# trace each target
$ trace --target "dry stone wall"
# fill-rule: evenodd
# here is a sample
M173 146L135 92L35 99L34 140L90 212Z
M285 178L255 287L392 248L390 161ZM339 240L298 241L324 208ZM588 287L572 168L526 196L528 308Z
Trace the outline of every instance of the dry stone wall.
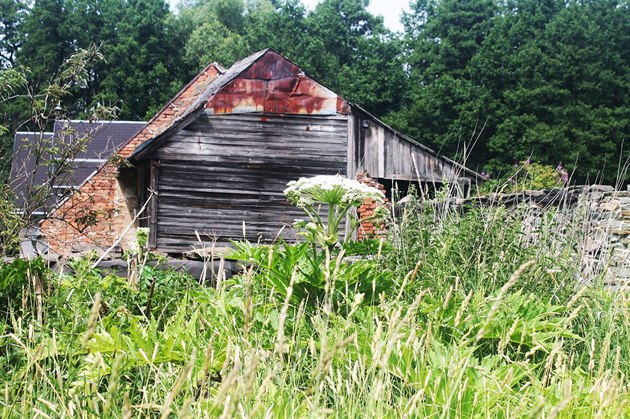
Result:
M449 203L461 208L471 206L505 206L511 211L518 212L521 217L526 241L549 240L559 251L568 244L576 253L576 258L580 266L580 277L578 281L582 284L587 284L601 278L609 289L630 289L630 190L617 190L610 186L595 185L561 189L538 191L527 191L515 194L492 194L482 197L453 200Z
M589 219L585 247L585 257L584 262L593 266L598 266L604 272L607 285L612 288L624 288L629 289L630 285L630 191L618 191L611 188L607 190L599 189L585 195L584 205Z

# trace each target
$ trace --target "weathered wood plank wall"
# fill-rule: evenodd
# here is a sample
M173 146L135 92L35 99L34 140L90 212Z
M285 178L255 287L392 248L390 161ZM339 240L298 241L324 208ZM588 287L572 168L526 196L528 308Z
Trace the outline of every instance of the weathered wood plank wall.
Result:
M461 182L466 174L461 172L461 168L444 159L439 157L425 148L408 140L369 115L359 110L354 110L351 117L354 122L353 126L357 130L354 134L356 143L352 154L355 160L352 166L355 172L362 170L368 171L371 176L377 178L395 180L405 180L434 183L441 183L445 180L452 182Z
M291 225L294 219L303 217L302 212L289 204L282 193L289 181L300 177L324 174L347 174L347 116L309 116L246 114L212 114L206 113L175 135L149 157L159 161L157 180L157 248L162 251L177 252L188 250L198 243L195 231L208 243L214 236L221 241L243 238L243 222L246 222L246 239L251 240L273 240L283 225ZM291 230L285 229L283 234L290 238Z

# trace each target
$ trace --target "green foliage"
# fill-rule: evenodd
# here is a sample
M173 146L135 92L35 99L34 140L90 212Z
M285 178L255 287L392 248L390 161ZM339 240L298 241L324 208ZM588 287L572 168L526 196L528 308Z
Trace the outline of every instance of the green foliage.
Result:
M313 251L314 244L310 242L295 244L282 243L269 246L259 246L244 242L236 242L234 251L230 254L230 258L241 261L250 267L254 282L268 292L276 293L280 301L287 299L297 307L304 301L312 308L328 304L332 310L347 310L348 304L360 298L367 303L373 302L382 293L391 290L395 283L390 273L381 269L381 259L366 258L350 261L345 258L346 243L342 246L342 251ZM351 242L347 247L355 254L362 253L366 250Z
M26 14L26 4L18 0L0 0L0 25L2 36L0 36L0 70L10 68L15 65L15 56L22 42L22 27Z
M36 0L33 4L24 20L22 31L24 41L16 54L17 62L31 70L31 79L33 84L39 88L48 80L54 76L64 59L72 53L71 41L68 36L67 29L68 14L64 7L64 0Z
M16 209L13 203L13 196L4 188L0 190L0 254L4 255L15 254L19 246L19 233L26 224L24 219L16 211Z
M372 15L367 9L368 2L364 0L326 0L320 2L312 13L308 15L305 21L309 43L302 53L291 57L308 72L325 85L345 98L364 107L378 117L398 109L400 100L405 87L406 77L404 70L402 47L397 37L385 28L381 17Z
M561 164L554 169L552 166L526 160L514 165L511 171L499 178L486 180L483 184L479 185L477 192L482 194L494 192L509 193L513 193L528 190L537 190L559 188L567 186L568 176L566 170Z
M45 271L44 262L40 259L29 261L21 259L17 259L12 262L3 264L0 268L0 317L6 320L9 316L11 307L20 308L20 313L24 309L26 309L25 305L33 301L28 301L35 293L32 279L34 275L42 279Z
M409 55L410 83L402 110L388 117L389 121L401 130L452 157L465 158L470 166L490 164L492 172L506 171L514 160L524 160L531 156L546 165L555 165L559 160L570 162L569 171L575 169L578 180L614 182L619 176L618 165L630 155L623 145L630 132L626 115L630 106L628 100L630 57L627 52L630 7L626 1L579 2L523 0L511 2L430 0L415 2L406 17L406 50Z
M356 255L363 253L367 247L348 240L359 222L348 211L355 209L367 199L382 203L384 196L378 189L338 176L317 176L289 182L284 192L290 202L304 211L310 221L298 220L294 226L298 234L307 240L303 243L292 245L286 243L270 246L253 246L247 242L234 244L235 250L229 257L256 266L255 281L297 305L306 302L315 307L325 306L325 310L345 310L349 301L373 301L379 294L388 290L394 285L392 277L379 269L380 260L363 258L351 262L345 256L347 251ZM347 218L351 219L352 227L342 240L339 236L340 223ZM328 208L326 217L319 214L322 205ZM380 258L382 245L378 253Z
M0 159L0 252L3 256L15 254L19 245L20 235L28 228L41 220L34 217L34 213L50 211L50 206L68 196L73 191L60 192L58 186L67 184L68 179L73 176L76 165L74 159L83 152L88 141L92 138L90 132L79 135L71 128L60 131L54 141L50 141L44 134L54 119L62 117L57 108L67 101L75 94L85 88L92 76L92 69L104 59L98 48L93 45L86 49L81 49L65 59L62 65L56 69L56 74L39 88L28 78L42 76L21 67L0 70L0 110L15 109L25 113L23 122L34 129L34 140L27 142L20 138L16 139L15 146L20 148L22 153L29 156L33 165L33 171L17 170L12 181L24 185L20 204L17 208L7 177L11 164L10 158L14 141L11 135L16 126L10 124L6 127L2 125L4 121L0 120L0 150L7 152ZM34 183L33 179L37 177L35 172L43 167L47 168L45 182ZM111 109L101 106L93 111L95 115L112 114Z
M476 289L492 292L498 290L522 264L530 260L537 260L536 268L523 274L519 283L522 288L559 296L569 291L565 285L572 282L572 263L545 253L548 249L527 245L534 238L523 235L519 219L504 209L469 209L463 214L451 212L442 213L443 209L427 205L419 213L410 205L400 216L400 222L396 226L393 252L389 256L392 264L400 276L413 272L413 277L408 279L412 288L425 288L441 284L437 287L444 292L451 286L457 286L465 292ZM544 225L538 234L544 237ZM552 277L549 271L557 272L557 276Z
M625 293L610 293L597 286L576 289L576 244L567 238L559 249L548 238L558 229L574 229L573 225L543 219L537 240L526 236L522 229L526 214L484 209L455 213L442 205L421 208L419 213L412 201L397 217L389 241L346 242L338 254L372 254L372 258L309 260L311 243L258 246L235 242L235 254L249 266L242 275L219 280L214 288L201 285L181 273L144 267L136 290L127 279L91 269L92 260L76 260L65 275L48 271L41 262L17 261L1 268L2 290L14 296L5 305L7 313L0 321L0 416L117 416L174 415L195 417L276 415L281 416L429 416L486 417L543 416L590 417L598 415L628 417L630 358L630 301ZM35 272L43 276L42 321L37 320L37 294L27 290ZM311 277L318 266L323 272L320 290ZM147 299L155 301L147 314Z

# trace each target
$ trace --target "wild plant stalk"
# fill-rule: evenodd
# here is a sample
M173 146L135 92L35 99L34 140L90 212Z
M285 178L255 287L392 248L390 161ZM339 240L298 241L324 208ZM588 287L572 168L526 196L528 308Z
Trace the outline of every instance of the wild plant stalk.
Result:
M56 278L43 303L42 323L38 321L32 292L24 306L18 294L10 317L0 323L0 417L147 417L179 415L185 417L507 417L531 415L549 417L627 417L630 413L630 300L626 294L573 286L578 275L574 242L567 241L564 250L547 240L524 239L521 221L502 211L449 212L442 218L407 208L404 220L392 229L399 236L380 244L379 270L365 269L365 259L351 261L336 249L321 260L321 277L310 277L308 251L290 262L286 290L267 279L272 275L284 278L284 258L300 245L249 250L256 262L241 276L223 278L216 288L202 286L181 275L144 268L138 278L141 285L135 290L126 280L89 269L90 261L74 264L75 273ZM324 285L323 299L298 298L298 290L318 279ZM371 297L348 284L358 277L376 291ZM151 314L145 316L150 281L156 277ZM379 293L385 282L396 286Z

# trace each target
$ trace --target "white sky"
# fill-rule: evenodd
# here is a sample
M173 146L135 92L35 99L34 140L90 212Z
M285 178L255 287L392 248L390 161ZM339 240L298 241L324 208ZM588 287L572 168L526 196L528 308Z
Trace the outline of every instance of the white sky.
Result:
M404 28L400 22L400 18L404 8L408 12L410 0L370 0L370 4L367 9L374 15L379 15L383 16L385 25L391 30L402 32ZM312 10L319 2L319 0L301 0L307 9Z
M371 0L368 9L373 15L380 15L384 17L385 24L390 30L402 32L403 28L400 19L403 9L409 11L409 0ZM320 0L302 0L302 2L308 10L313 10ZM176 6L181 0L167 0L172 10L174 11L178 8Z

